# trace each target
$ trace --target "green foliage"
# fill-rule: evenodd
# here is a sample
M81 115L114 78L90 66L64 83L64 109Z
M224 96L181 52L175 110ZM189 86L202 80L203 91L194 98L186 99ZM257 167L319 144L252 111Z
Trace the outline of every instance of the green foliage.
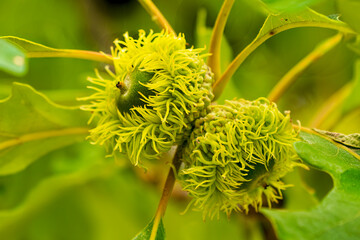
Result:
M7 99L0 101L0 165L0 175L12 174L22 170L32 163L40 157L54 150L74 143L79 141L83 141L88 131L86 127L86 115L76 107L66 107L55 104L42 94L36 91L31 87L27 85L18 83L14 83L11 96Z
M308 164L330 174L334 181L334 187L322 201L319 205L312 209L307 211L267 210L262 210L270 219L273 223L280 239L357 239L360 233L359 227L360 221L359 215L360 211L360 192L357 186L360 179L360 156L356 157L348 152L349 150L342 148L327 140L314 134L301 133L302 140L294 144L297 152L302 159Z
M7 72L16 76L22 76L26 74L27 70L27 62L25 58L25 55L19 48L8 42L6 40L0 39L0 70Z
M0 2L0 36L20 36L46 45L41 45L21 38L7 37L0 38L0 99L9 96L9 91L13 92L11 97L0 101L0 239L19 240L67 239L71 240L86 239L98 240L131 239L152 218L159 196L158 190L165 176L163 162L170 162L169 156L162 157L143 174L129 166L122 168L113 163L113 159L106 160L103 149L83 141L86 135L88 114L79 111L77 107L66 107L53 102L70 106L79 105L76 99L92 94L83 87L87 85L86 77L93 75L93 68L104 69L102 64L70 59L33 59L27 76L21 77L26 71L26 58L23 66L14 68L13 59L18 54L29 57L76 57L112 63L109 57L98 52L58 49L45 47L90 49L107 51L112 41L126 32L135 39L138 29L158 31L156 26L138 5L131 3L124 5L107 5L109 1L80 1L6 0ZM220 101L237 97L253 99L266 95L280 78L318 43L334 34L334 30L345 33L343 40L338 46L304 71L299 80L279 102L279 109L290 109L294 123L298 118L305 127L316 110L333 92L352 79L354 84L349 89L350 94L335 112L337 118L328 130L332 132L341 129L348 133L359 132L359 112L358 64L355 65L355 75L352 68L358 57L354 53L359 51L358 40L349 45L359 28L357 1L342 0L322 1L310 0L302 1L266 0L260 1L236 0L225 30L222 51L222 70L224 71L233 56L245 49L244 62L226 87ZM358 161L341 146L316 136L303 134L305 141L296 143L296 147L304 162L333 175L335 186L324 199L315 199L331 185L322 179L318 171L297 170L286 176L281 181L295 186L284 192L284 199L277 206L283 210L263 211L271 217L280 238L296 239L327 238L355 239L359 234L359 180ZM166 226L167 238L176 240L197 239L249 239L254 240L271 239L271 226L265 222L262 216L250 210L250 216L234 214L227 219L221 216L219 220L202 222L201 212L188 211L184 216L178 214L186 208L189 199L176 186L173 199L169 204L161 229ZM185 33L189 49L197 39L197 47L203 47L209 40L213 23L221 5L221 1L186 0L180 1L156 0L155 2L177 32ZM207 18L200 14L195 30L194 20L200 6L206 9ZM324 16L341 12L340 21ZM271 12L264 23L263 5ZM334 140L348 139L349 135L335 135ZM305 7L314 3L317 13ZM100 75L106 78L107 74L100 71ZM355 52L348 51L347 44ZM254 39L249 48L244 48ZM360 152L356 147L352 153ZM13 81L26 82L22 85ZM42 93L36 92L30 85Z
M279 14L270 14L267 18L264 24L256 38L255 41L262 38L266 37L270 37L280 32L291 28L298 27L322 27L334 29L347 33L354 33L352 29L348 27L345 23L338 20L335 20L314 11L308 8L307 8L299 12L293 13L286 12Z
M307 8L303 10L295 13L287 12L282 13L278 14L269 14L266 19L260 30L255 38L247 47L242 50L229 67L221 78L217 80L213 86L214 90L215 100L220 96L226 85L230 79L228 78L234 74L238 68L252 52L256 49L263 43L270 38L279 33L289 29L305 27L316 27L333 29L342 32L349 34L355 34L353 30L349 28L347 24L338 20L335 20L318 13L313 10Z

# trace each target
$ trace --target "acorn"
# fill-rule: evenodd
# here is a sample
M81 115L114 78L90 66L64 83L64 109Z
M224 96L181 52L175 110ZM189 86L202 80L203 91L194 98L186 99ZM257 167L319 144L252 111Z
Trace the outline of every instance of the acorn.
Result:
M203 211L204 218L218 216L220 212L224 212L228 215L233 211L241 211L248 212L250 205L257 210L262 206L263 197L269 206L283 197L281 191L287 187L280 179L295 167L301 165L292 145L297 139L297 132L293 129L289 112L282 114L277 108L276 104L270 102L264 98L260 98L254 101L243 100L243 99L228 101L223 105L212 105L211 110L206 116L196 120L194 129L184 149L182 157L184 165L179 174L179 178L183 187L193 199L190 204Z
M205 54L201 54L204 49L186 48L187 44L183 34L175 35L164 31L159 33L150 32L147 36L144 30L140 30L138 39L134 39L126 33L123 41L115 40L112 55L114 70L107 69L110 79L103 78L97 71L97 77L88 79L97 87L89 86L97 92L84 100L90 100L90 104L82 107L82 109L93 112L90 121L96 122L97 126L90 131L90 137L93 143L103 145L111 152L117 151L126 155L134 165L141 165L142 161L156 159L162 154L170 150L172 146L182 143L190 133L196 119L207 114L209 106L213 98L212 87L213 75L204 61Z

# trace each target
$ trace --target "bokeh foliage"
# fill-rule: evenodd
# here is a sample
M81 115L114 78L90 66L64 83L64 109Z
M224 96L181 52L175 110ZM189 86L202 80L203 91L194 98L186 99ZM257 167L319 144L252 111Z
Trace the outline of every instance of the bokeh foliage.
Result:
M119 160L114 163L112 158L104 158L105 152L99 147L83 142L48 153L22 171L0 176L0 239L95 239L130 239L152 219L167 167L165 159L146 173L136 170ZM66 0L60 1L52 0L44 1L0 0L0 36L18 36L53 47L91 50L108 52L114 38L121 38L124 32L134 35L140 30L159 29L136 1ZM242 97L250 100L266 95L282 76L321 41L335 34L334 30L315 28L291 29L274 37L258 48L244 63L232 79L224 93L228 97ZM358 70L359 64L354 65L358 54L347 46L351 43L343 42L308 68L278 103L281 110L291 110L293 120L301 120L304 126L310 123L315 112L331 95L348 82L354 81L358 89L359 82ZM21 77L15 77L8 73L0 72L0 100L10 96L14 81L31 85L55 103L67 106L79 105L76 98L88 95L86 76L94 76L94 68L103 69L103 64L73 59L31 59L28 73ZM268 222L259 214L233 216L230 220L225 219L203 222L200 213L189 211L184 215L178 214L185 209L188 200L176 186L174 200L170 203L164 222L168 239L270 239L275 237ZM280 5L274 1L261 1L269 4L264 8L260 1L238 0L234 5L224 33L229 44L226 55L235 55L254 39L266 17L266 11L296 10L305 6L294 1L295 5ZM210 29L221 6L221 1L195 0L170 1L159 0L155 2L177 31L185 33L188 42L202 47L206 40L198 38L200 29L196 22L200 18ZM293 191L286 192L284 201L278 207L284 206L290 209L304 210L316 205L332 186L331 178L314 170L299 170L286 179L291 183L297 184ZM358 6L351 6L352 1L323 0L319 1L306 1L315 10L326 15L342 13L345 21L358 32L359 26L357 15ZM359 106L350 105L355 111L336 119L333 129L347 133L360 132ZM351 95L351 102L358 101L356 92ZM28 153L23 157L34 157L33 153ZM198 15L201 8L206 17ZM344 107L348 111L349 100ZM356 40L352 46L356 48Z

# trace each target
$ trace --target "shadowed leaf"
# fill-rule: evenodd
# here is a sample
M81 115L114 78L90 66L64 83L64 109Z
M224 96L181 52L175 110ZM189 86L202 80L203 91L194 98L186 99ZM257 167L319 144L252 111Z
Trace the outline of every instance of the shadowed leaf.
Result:
M0 101L0 175L5 175L14 173L22 170L40 157L53 150L84 140L88 131L86 121L88 115L76 107L66 107L58 105L52 102L45 96L26 84L14 83L11 96L7 99Z

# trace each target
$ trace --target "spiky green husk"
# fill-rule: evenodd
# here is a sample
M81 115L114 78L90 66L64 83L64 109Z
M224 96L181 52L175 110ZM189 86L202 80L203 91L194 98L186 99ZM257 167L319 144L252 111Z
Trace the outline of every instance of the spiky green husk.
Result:
M229 215L234 210L247 212L250 205L257 209L262 206L262 197L265 196L269 205L282 197L281 192L287 186L279 180L294 167L299 164L297 156L292 146L297 139L297 133L293 130L289 113L283 115L274 104L263 98L253 101L241 100L227 101L225 105L213 105L209 114L195 122L195 127L181 157L186 166L180 172L179 177L184 188L193 199L191 203L197 208L203 210L204 218L218 216L221 210Z
M202 53L202 49L186 48L186 42L183 35L176 36L164 32L158 33L150 32L147 36L144 31L140 30L138 39L134 39L126 34L124 36L124 41L115 41L115 48L111 49L115 69L115 73L108 71L112 79L104 79L98 73L96 78L90 78L91 82L100 87L94 88L97 92L86 99L91 100L91 104L82 108L93 112L92 119L96 119L97 127L91 130L91 138L94 143L104 145L111 151L119 151L126 154L134 165L138 165L142 160L155 159L161 154L168 151L174 145L181 143L189 134L195 119L206 115L208 107L213 97L211 86L213 81L212 74L204 62ZM121 86L131 89L130 95L122 95ZM132 81L129 85L128 81Z

